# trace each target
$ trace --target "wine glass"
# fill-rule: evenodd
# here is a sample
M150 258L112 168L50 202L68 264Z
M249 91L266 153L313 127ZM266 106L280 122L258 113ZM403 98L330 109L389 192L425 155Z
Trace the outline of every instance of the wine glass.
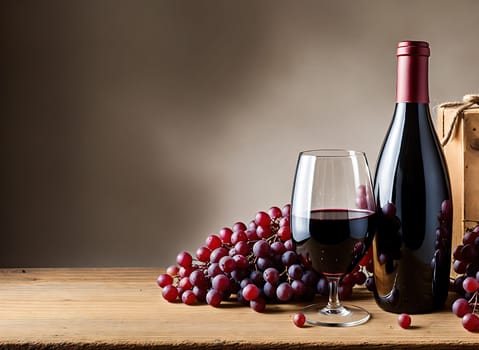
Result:
M304 311L307 322L314 325L333 326L352 326L362 324L370 318L369 312L360 307L351 305L345 306L340 302L338 294L338 283L345 274L351 272L369 248L375 231L375 206L371 178L366 156L363 152L337 149L323 149L300 152L298 159L291 202L291 222L292 236L296 246L296 250L306 263L311 265L313 269L327 278L329 286L329 300L326 306L316 304L306 307Z

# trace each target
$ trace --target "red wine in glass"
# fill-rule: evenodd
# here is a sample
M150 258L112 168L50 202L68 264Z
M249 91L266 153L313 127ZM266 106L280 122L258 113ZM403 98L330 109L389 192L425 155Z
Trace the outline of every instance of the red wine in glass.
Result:
M292 216L292 225L296 239L305 238L300 241L296 241L297 251L310 262L314 269L327 276L341 276L351 272L365 253L371 242L375 225L375 213L369 210L357 209L323 209L311 211L309 217Z

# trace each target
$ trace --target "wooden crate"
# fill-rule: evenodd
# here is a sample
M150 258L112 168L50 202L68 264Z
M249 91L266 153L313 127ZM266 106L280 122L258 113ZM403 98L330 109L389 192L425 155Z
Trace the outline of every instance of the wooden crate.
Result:
M461 244L465 229L476 225L473 221L479 220L479 104L479 96L466 95L463 103L445 103L438 108L436 129L440 139L443 140L443 148L450 176L453 205L453 218L452 249ZM472 100L470 96L477 98ZM450 138L446 138L450 132Z

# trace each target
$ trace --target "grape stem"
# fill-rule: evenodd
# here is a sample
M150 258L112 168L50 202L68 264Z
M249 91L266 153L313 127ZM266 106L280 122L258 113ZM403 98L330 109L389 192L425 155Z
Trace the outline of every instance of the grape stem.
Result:
M473 309L472 312L475 313L478 305L478 292L476 291L473 295L468 301L471 306L472 304Z

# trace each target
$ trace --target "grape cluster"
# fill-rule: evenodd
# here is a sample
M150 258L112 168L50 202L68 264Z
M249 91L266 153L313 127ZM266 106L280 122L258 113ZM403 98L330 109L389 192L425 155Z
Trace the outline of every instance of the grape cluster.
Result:
M452 306L452 310L455 315L462 318L462 324L464 328L472 332L479 331L479 239L479 224L471 229L468 229L464 235L462 245L458 245L453 252L454 261L453 266L454 271L459 274L454 280L454 289L459 294L459 298L455 300Z
M476 275L479 271L479 225L465 232L463 239L463 244L456 247L453 252L454 263L453 264L453 268L455 272L462 276L456 278L456 283L457 291L461 292L462 281L467 277L476 277Z
M464 328L472 332L479 331L479 316L475 313L479 311L479 302L478 298L479 290L479 279L472 277L466 277L462 283L462 288L468 293L473 296L469 298L461 297L455 300L452 306L452 310L455 315L462 318L462 324Z
M169 266L164 274L159 275L157 282L162 289L163 298L170 302L179 300L188 305L200 302L216 307L224 301L235 299L242 304L248 305L257 312L264 311L267 303L286 302L293 300L311 300L318 294L328 295L328 283L325 277L313 270L309 264L296 253L290 230L290 204L281 207L271 207L268 212L260 211L256 213L255 218L246 225L239 221L230 228L224 227L216 234L212 234L207 237L204 245L198 248L194 257L189 253L184 251L179 253L176 260L177 264ZM370 275L366 269L358 265L352 272L344 276L339 287L341 300L350 297L354 284L363 284ZM368 262L371 257L362 260Z

